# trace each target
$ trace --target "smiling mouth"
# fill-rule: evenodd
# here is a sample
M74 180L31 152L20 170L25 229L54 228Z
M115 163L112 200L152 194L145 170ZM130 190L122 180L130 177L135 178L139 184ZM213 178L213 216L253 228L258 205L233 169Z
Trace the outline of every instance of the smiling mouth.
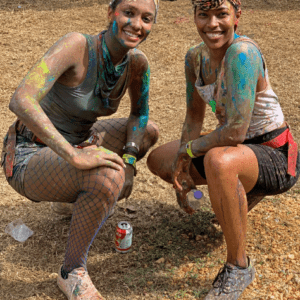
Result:
M139 35L134 34L130 32L124 30L124 32L127 36L137 39L139 38Z
M221 36L221 34L222 36L224 32L205 32L206 35L210 38L216 38Z

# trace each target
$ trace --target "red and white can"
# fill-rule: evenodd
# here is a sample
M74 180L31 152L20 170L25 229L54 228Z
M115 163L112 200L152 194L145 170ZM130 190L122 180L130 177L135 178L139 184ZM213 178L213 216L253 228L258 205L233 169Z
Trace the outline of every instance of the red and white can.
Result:
M132 227L130 223L126 221L122 221L118 223L116 228L115 245L115 250L120 253L126 253L130 251L131 249L132 243L132 239L133 231Z

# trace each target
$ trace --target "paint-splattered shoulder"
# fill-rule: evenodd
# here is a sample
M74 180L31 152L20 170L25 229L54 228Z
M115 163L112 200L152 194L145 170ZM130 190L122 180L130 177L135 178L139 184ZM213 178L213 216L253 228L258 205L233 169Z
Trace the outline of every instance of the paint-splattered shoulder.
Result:
M187 51L186 58L189 58L193 60L200 55L203 49L204 49L205 44L206 43L202 42L200 44L193 46Z
M65 55L72 56L79 52L84 51L84 50L86 46L86 38L80 33L76 32L72 32L67 34L62 37L55 43L50 48L45 55L45 58L49 57L53 55Z
M86 41L86 38L92 38L93 36L85 34L84 34L77 32L70 32L72 33L68 33L61 38L62 39L69 40L71 40L75 43L82 43Z
M142 51L135 48L133 49L132 49L127 53L130 55L130 59L131 63L132 63L136 66L143 66L147 68L148 68L149 63L147 57Z
M255 44L251 42L250 38L249 41L244 40L238 41L232 44L227 50L225 56L225 61L231 60L235 58L248 57L246 58L250 60L248 61L255 61L258 59L256 58L261 58L261 54L259 50Z

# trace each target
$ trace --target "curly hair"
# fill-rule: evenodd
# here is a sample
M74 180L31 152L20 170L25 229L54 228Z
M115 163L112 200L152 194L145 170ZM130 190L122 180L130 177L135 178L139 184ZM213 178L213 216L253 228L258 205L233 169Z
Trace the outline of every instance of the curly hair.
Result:
M214 9L222 5L226 0L192 0L192 5L193 5L195 9L197 6L200 7L201 10L207 10ZM241 0L228 0L234 7L237 10L239 10L241 5Z

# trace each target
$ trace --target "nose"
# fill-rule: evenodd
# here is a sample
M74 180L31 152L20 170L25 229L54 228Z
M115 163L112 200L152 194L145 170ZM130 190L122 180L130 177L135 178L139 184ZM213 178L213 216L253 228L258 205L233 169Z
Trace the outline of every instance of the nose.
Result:
M141 19L138 15L137 17L131 19L131 26L132 26L134 30L138 31L142 28L141 23Z
M218 27L218 21L217 17L213 15L214 16L212 16L209 18L207 26L210 28L213 28Z

